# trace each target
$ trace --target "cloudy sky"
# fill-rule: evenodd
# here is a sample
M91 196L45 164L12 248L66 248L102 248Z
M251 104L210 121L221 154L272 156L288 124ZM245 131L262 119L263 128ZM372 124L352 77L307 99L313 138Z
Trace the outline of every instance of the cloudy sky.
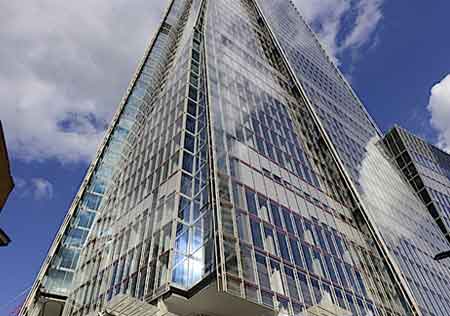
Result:
M32 283L51 241L80 182L99 141L158 22L167 1L147 0L82 0L74 1L34 0L3 1L0 11L0 118L3 122L10 153L16 188L0 218L0 225L9 232L13 240L9 248L3 249L0 273L0 315L17 303L14 297ZM294 0L299 9L318 34L329 53L350 81L372 115L384 131L396 122L448 150L450 146L450 44L446 39L449 27L445 13L450 10L450 5L438 0L431 3L420 1L349 0Z

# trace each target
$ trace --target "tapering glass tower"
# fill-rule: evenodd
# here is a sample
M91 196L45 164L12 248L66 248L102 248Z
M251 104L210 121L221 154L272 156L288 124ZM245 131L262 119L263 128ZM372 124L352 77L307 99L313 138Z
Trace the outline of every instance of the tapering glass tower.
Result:
M375 124L289 0L173 0L129 90L105 144L118 132L121 136L100 194L92 192L107 145L102 146L76 201L41 273L21 312L25 315L49 315L44 308L52 297L51 271L67 271L59 264L72 228L80 223L77 216L86 209L92 215L71 263L70 276L61 286L57 313L78 316L101 312L111 315L251 315L406 315L450 315L450 273L447 265L434 262L431 255L447 248L444 235L394 163ZM123 114L129 109L132 118L124 130L118 129ZM95 198L95 207L86 207L91 195Z

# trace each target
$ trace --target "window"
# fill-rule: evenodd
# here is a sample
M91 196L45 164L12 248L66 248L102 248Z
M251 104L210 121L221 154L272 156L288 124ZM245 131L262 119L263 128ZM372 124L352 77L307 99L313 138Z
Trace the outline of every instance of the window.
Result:
M345 264L345 268L347 273L348 280L349 280L351 285L355 291L356 292L359 294L359 290L355 281L352 271L353 270L349 264Z
M278 228L283 228L282 224L281 219L277 205L272 202L270 203L271 207L271 211L273 222L274 225L280 227Z
M200 59L200 55L197 51L193 50L192 52L192 56L193 60L197 61L198 63Z
M185 133L184 148L188 150L193 153L195 152L195 137L188 133Z
M277 250L276 252L275 240L273 232L271 228L267 226L264 225L264 230L265 240L264 245L265 243L265 250L269 252L274 255L278 255Z
M194 172L193 171L193 165L194 159L192 155L187 152L184 152L183 156L182 169L190 173Z
M248 216L245 214L240 212L236 212L236 219L238 231L239 238L244 241L251 243L250 232L248 228Z
M354 301L353 296L352 298L351 294L347 293L346 296L347 300L349 303L350 308L352 312L352 315L358 315Z
M91 186L90 190L94 192L99 194L103 194L105 192L107 184L106 182L101 180L102 179L95 178L91 184Z
M197 104L193 101L192 100L188 100L187 108L187 112L191 115L195 117L196 115L197 108Z
M321 247L325 252L327 248L326 247L325 241L324 241L322 233L322 228L317 224L314 225L314 226L316 233L317 238L319 242L320 247Z
M289 295L291 298L292 299L298 301L300 300L294 275L294 271L290 268L285 266L284 268L287 282L288 292L289 290Z
M262 241L262 238L260 228L260 224L253 219L251 219L251 227L253 242L256 248L257 247L261 249L265 249L264 248Z
M270 264L271 268L270 278L271 288L274 292L279 293L285 295L284 286L282 279L280 264L274 260L270 260Z
M235 207L239 208L244 209L244 200L242 190L242 186L239 184L235 182L232 182L233 194L233 199L235 206Z
M190 132L194 134L195 134L195 126L196 122L195 119L190 116L186 116L186 129Z
M313 257L314 257L313 261L314 269L315 273L322 277L326 276L325 275L325 271L321 257L320 252L316 249L314 249L313 252Z
M291 238L289 239L292 253L295 264L300 267L304 267L303 264L298 246L298 242L294 239Z
M261 254L257 253L255 253L256 264L257 268L259 283L262 288L270 289L270 285L269 280L265 256Z
M79 253L79 251L74 249L63 247L60 253L60 255L61 261L59 267L65 268L68 269L75 269L75 266L78 261Z
M181 181L181 193L182 193L190 197L191 197L192 193L192 177L187 174L183 173L182 172Z
M324 256L325 260L325 264L327 268L328 274L333 282L337 284L339 284L336 274L335 270L332 263L332 258L328 255L326 255Z
M180 197L180 202L179 206L178 217L182 220L189 222L190 218L190 211L191 201L188 199L184 197Z
M192 86L189 86L189 98L190 98L194 100L198 99L197 98L197 89Z
M312 225L310 221L305 220L304 223L305 227L304 236L304 240L312 245L314 245L316 244L315 239L313 234Z
M344 286L342 287L348 288L349 286L342 266L342 262L341 261L336 259L335 261L335 265L337 269L338 274L341 281L341 284Z
M245 284L245 291L246 299L253 302L258 303L258 288L255 286L249 284Z
M313 290L317 305L321 301L322 295L321 290L319 285L319 281L317 279L311 278L311 283ZM354 314L352 315L356 315L358 314Z
M291 261L289 255L288 246L287 244L285 235L280 232L277 232L277 236L281 253L283 259L289 262Z
M77 247L79 247L83 246L87 233L86 231L76 228L71 228L65 239L64 243L65 245L69 245Z
M255 193L254 192L247 189L246 188L246 193L247 207L249 212L253 214L258 215L256 205L255 197Z
M259 217L268 222L270 222L270 220L268 208L267 201L263 196L259 195L258 194L259 210Z
M311 254L309 248L309 247L304 244L301 245L302 249L303 255L305 259L307 268L310 273L314 273L315 270L314 269Z
M340 307L346 309L345 301L341 290L336 288L335 289L335 293L338 303Z
M95 212L90 211L86 210L79 210L79 212L76 216L76 219L78 219L78 223L77 226L80 227L89 229L91 227L95 217Z
M241 246L241 258L243 274L244 279L245 279L253 283L255 283L254 267L253 266L252 252L251 248L243 246Z
M299 239L303 239L304 237L304 231L303 229L302 222L301 218L297 215L294 214L294 221L296 226L297 232L297 236L298 234Z
M173 282L182 286L185 287L188 285L188 260L184 259L181 261L181 257L179 258L181 262L177 264L174 268L172 274L172 282Z
M293 234L295 233L293 227L290 215L290 213L286 208L282 207L283 218L286 226L286 228L288 232Z
M363 296L367 296L367 294L365 286L360 272L355 270L356 279L358 283L360 289L361 289Z
M333 237L331 232L327 230L325 230L325 235L328 242L329 247L331 252L334 256L339 257L339 256L336 250L334 243Z
M273 308L273 293L267 291L263 291L262 289L261 293L262 299L263 304L269 306L271 308Z
M300 272L297 272L298 277L301 291L302 293L304 302L308 307L313 305L311 294L308 284L307 277L306 275Z
M93 210L97 210L99 206L101 201L101 197L99 196L88 193L87 192L83 198L83 206Z

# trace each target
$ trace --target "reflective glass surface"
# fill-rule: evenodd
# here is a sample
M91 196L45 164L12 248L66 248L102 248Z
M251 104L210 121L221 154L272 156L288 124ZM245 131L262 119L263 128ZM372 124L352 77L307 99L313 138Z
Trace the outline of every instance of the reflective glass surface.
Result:
M99 310L116 295L125 294L142 299L151 300L165 294L172 286L187 291L212 272L214 251L212 240L212 215L209 199L208 130L204 90L205 81L201 34L193 31L201 8L201 1L174 1L168 19L163 23L168 41L167 55L161 56L159 62L164 65L160 74L158 87L144 91L141 109L146 115L134 139L130 140L131 147L126 158L120 161L120 167L114 175L112 184L107 190L100 214L96 220L77 267L73 290L66 304L66 313L72 315L85 315L95 310Z
M430 213L449 242L450 242L450 155L401 128L395 127L385 136L385 142L392 154L398 167L402 172L412 187L427 207Z
M400 270L407 287L412 290L414 299L424 315L448 315L450 311L450 276L448 266L443 263L437 263L432 259L435 254L446 249L447 246L438 226L409 186L381 142L381 135L361 104L321 46L290 1L275 0L257 0L289 63L293 72L303 88L319 120L337 153L339 159L357 190L364 214L379 232L391 255L394 263Z
M160 61L168 52L169 37L167 32L169 25L178 19L177 3L175 3L166 19L166 23L154 39L151 52L147 55L137 78L123 105L121 110L114 119L114 125L110 126L111 132L105 137L105 144L102 144L100 157L92 163L87 175L83 181L87 186L80 191L80 197L76 196L72 206L74 210L68 215L55 240L51 250L55 249L54 253L50 252L48 257L49 265L43 264L43 277L35 281L35 286L45 293L65 296L69 294L72 287L73 276L79 259L80 253L85 243L101 205L106 190L111 183L113 174L118 170L119 162L125 158L130 149L130 143L137 135L137 131L142 123L144 98L160 83L156 80L162 70ZM35 296L29 296L24 306L31 309Z
M305 99L293 83L282 59L252 1L222 1L207 2L206 42L209 102L210 106L215 168L215 190L217 199L218 237L220 246L218 264L221 269L218 279L221 290L277 310L282 314L297 314L323 304L327 300L354 315L408 315L411 311L403 306L403 300L365 226L351 211L356 207L318 128L306 106Z
M408 183L393 151L386 147L376 126L290 1L276 0L174 0L170 8L109 141L82 196L46 279L47 288L71 288L64 315L82 316L101 310L115 295L126 294L152 303L173 290L188 297L192 292L216 280L220 291L266 307L282 315L296 315L332 304L343 314L376 316L413 315L414 304L418 305L423 315L450 315L450 271L448 265L434 262L432 256L448 247L439 226Z

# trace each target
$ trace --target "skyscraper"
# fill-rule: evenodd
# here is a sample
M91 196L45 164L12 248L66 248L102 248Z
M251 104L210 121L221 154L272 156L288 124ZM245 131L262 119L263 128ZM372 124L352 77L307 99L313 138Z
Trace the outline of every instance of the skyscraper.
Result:
M130 315L160 313L222 315L405 315L450 315L450 272L449 265L433 262L432 255L447 248L445 236L397 167L375 124L289 0L173 0L124 100L96 160L93 164L30 295L21 311L22 315L46 315L45 304L52 304L56 313L79 316L101 311L114 315ZM83 232L82 238L72 234L78 229ZM87 222L82 215L86 211L90 216Z
M404 129L396 126L386 134L385 141L392 153L399 168L405 176L411 186L420 197L426 206L449 243L450 241L450 155Z

